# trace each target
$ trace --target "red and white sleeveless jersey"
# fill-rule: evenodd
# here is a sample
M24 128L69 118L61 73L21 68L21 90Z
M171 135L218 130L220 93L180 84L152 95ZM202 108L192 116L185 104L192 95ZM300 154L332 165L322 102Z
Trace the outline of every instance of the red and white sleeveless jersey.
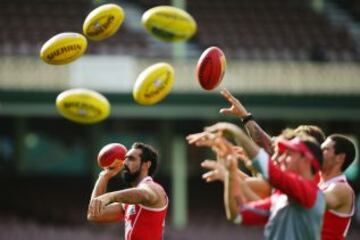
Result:
M161 208L151 208L138 204L125 204L123 205L125 212L125 240L161 240L163 237L163 233L168 204L168 198L165 206ZM153 182L152 178L148 176L139 183L149 182L149 181Z
M353 216L355 209L354 204L355 196L353 191L352 193L353 197L352 204L352 208L350 212L346 214L344 213L340 213L330 209L325 211L323 226L321 236L323 240L342 240L346 237L351 221L351 217ZM319 188L323 191L327 189L331 184L336 183L344 183L348 184L345 175L340 175L328 180L328 181L318 184Z

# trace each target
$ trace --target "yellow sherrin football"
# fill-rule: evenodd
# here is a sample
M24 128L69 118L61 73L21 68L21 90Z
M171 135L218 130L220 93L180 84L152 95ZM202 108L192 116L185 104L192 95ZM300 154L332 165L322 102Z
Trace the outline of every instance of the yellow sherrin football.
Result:
M163 41L171 42L176 41L184 41L192 37L195 33L197 29L197 25L195 21L191 15L185 11L181 9L175 7L169 6L159 6L150 9L145 12L142 17L142 23L146 30L151 34L157 38Z
M125 16L124 10L118 5L114 4L105 4L95 9L89 13L85 20L83 24L83 32L85 36L92 40L97 41L103 40L108 38L117 32L124 20Z
M142 72L141 72L136 81L133 90L133 94L134 100L138 103L142 105L152 105L157 103L166 97L171 90L174 82L174 70L172 66L167 63L157 63L147 68Z
M54 36L44 43L40 51L40 58L47 63L57 65L66 64L71 62L77 59L84 54L87 48L87 42L86 38L82 35L77 33L69 32L61 33Z
M110 112L110 104L104 96L97 92L92 90L86 89L70 89L59 94L56 100L56 106L60 114L66 118L72 121L79 123L87 124L91 124L99 122L105 119L109 116Z

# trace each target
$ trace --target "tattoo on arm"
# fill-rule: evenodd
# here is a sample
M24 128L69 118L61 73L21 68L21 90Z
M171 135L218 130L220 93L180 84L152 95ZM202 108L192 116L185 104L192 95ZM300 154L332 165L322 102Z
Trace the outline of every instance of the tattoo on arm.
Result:
M249 121L245 126L246 130L248 134L253 140L253 141L261 147L265 149L265 151L271 155L273 154L272 143L271 137L254 121Z
M238 196L236 197L235 198L235 199L237 206L241 206L245 204L244 203L245 201Z
M116 192L113 196L112 195L111 202L117 202L133 204L137 204L137 203L141 204L145 204L149 202L151 197L150 196L150 195L146 190L142 189L138 189L134 188L136 189L131 189L119 191L116 195Z

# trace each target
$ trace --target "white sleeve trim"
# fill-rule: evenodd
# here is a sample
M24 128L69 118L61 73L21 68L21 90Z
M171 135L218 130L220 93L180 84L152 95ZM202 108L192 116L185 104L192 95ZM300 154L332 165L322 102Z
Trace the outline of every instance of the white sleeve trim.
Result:
M252 159L254 167L261 172L264 178L267 179L269 178L268 167L269 156L267 152L263 149L261 147L257 155Z

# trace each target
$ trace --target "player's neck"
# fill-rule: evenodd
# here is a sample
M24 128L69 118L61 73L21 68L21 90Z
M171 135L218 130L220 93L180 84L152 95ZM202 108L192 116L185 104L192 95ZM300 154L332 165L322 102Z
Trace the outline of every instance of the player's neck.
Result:
M137 179L133 182L130 184L134 187L136 187L142 180L148 176L147 174L143 174L141 173Z

